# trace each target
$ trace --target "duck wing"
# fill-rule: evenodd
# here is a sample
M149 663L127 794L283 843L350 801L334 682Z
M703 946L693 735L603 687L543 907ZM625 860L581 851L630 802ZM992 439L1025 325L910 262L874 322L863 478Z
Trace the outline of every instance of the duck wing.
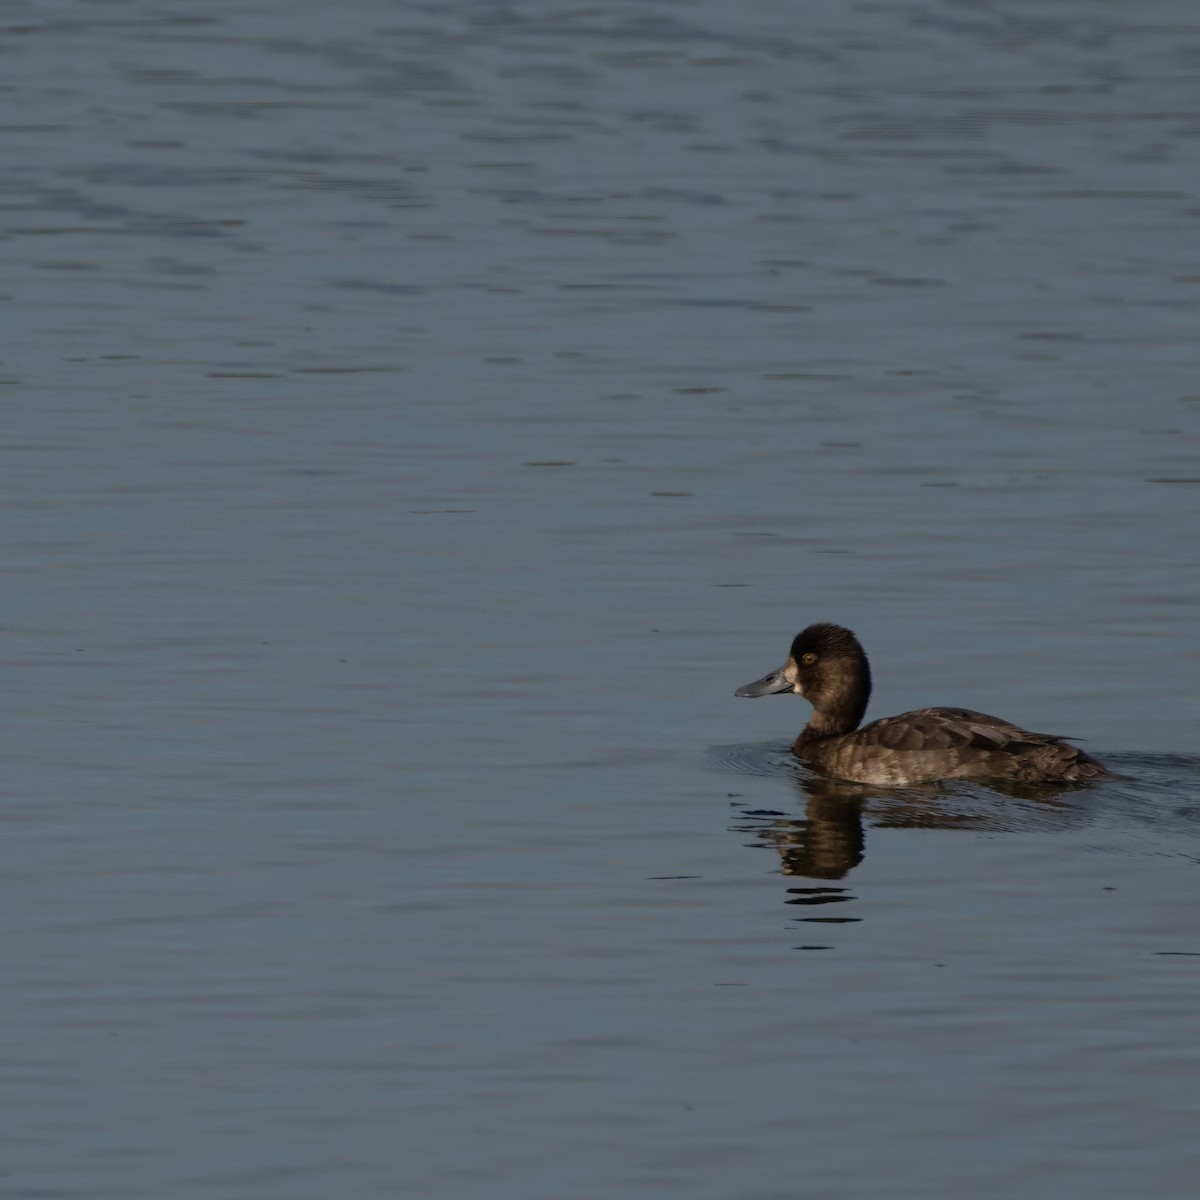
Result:
M899 751L918 751L964 749L983 751L1012 750L1020 746L1042 746L1060 741L1052 735L1031 732L997 717L967 709L939 707L922 709L875 721L859 730L855 739Z

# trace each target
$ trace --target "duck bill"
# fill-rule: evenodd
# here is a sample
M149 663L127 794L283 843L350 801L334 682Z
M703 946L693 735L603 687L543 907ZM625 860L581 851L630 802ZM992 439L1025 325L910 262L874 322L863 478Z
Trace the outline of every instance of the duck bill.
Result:
M754 698L784 692L790 692L794 689L792 682L786 679L786 665L754 682L739 688L735 693L735 697Z

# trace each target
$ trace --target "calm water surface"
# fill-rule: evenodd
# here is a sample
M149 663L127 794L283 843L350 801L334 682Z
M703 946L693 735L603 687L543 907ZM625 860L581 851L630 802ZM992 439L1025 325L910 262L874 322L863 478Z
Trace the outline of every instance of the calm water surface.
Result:
M1200 1169L1200 749L1195 685L1200 548L1199 17L1181 4L779 2L213 4L125 3L12 3L3 13L0 219L3 259L4 750L0 1193L42 1200L437 1198L452 1200L861 1200L862 1196L1186 1200ZM731 691L779 661L794 631L815 619L852 625L873 655L876 716L929 704L965 705L1080 738L1125 777L1091 790L1030 800L969 787L847 797L792 766L785 751L808 709L785 698L746 706Z

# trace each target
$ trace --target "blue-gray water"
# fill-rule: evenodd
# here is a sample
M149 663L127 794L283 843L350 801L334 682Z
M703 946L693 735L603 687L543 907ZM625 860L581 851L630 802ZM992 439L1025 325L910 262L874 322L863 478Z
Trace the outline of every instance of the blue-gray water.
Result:
M1191 1200L1200 1163L1200 776L1196 690L1200 475L1200 17L1184 4L642 0L624 3L29 3L7 5L0 30L4 601L0 642L7 696L0 844L2 1195L31 1200L392 1200L762 1200L900 1198ZM876 716L929 704L963 705L1078 738L1126 778L1040 802L964 787L845 803L786 761L804 703L732 699L813 619L851 624L873 655Z

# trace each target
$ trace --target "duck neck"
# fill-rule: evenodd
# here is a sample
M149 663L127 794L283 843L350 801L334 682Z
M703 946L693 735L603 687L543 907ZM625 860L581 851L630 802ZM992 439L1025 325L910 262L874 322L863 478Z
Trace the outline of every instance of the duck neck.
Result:
M851 732L859 726L866 707L865 703L858 707L847 706L834 709L814 710L812 716L799 737L801 743L809 743L843 735Z
M868 665L864 661L834 681L827 694L812 700L813 710L810 720L800 735L798 742L807 743L844 735L857 729L863 718L870 698L871 683Z

